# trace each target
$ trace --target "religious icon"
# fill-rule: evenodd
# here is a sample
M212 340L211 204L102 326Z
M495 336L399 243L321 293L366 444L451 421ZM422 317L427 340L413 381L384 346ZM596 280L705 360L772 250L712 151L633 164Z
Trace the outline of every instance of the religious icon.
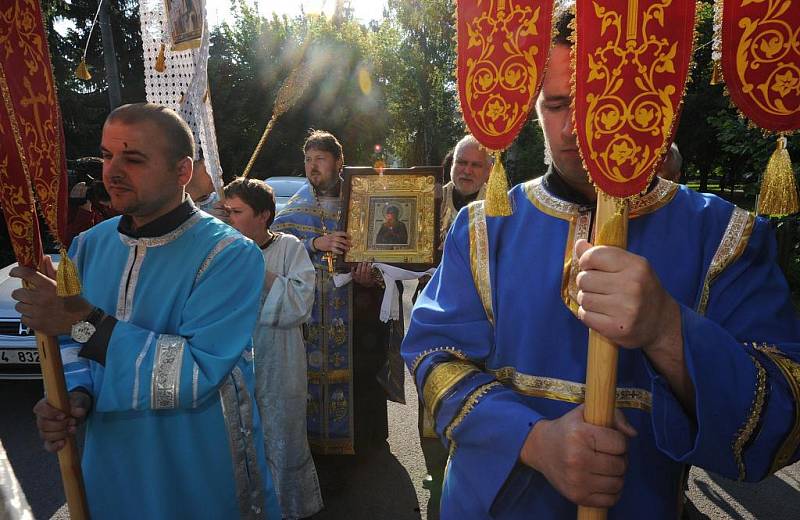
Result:
M413 220L416 215L415 207L416 199L412 197L392 199L376 197L370 200L370 220L373 228L377 228L369 235L373 239L371 245L375 248L398 246L409 246L409 227L413 228L413 224L408 220Z
M172 39L172 50L175 51L185 50L191 48L197 48L201 45L201 41L204 25L204 18L205 14L204 7L202 0L165 0L165 4L166 12L170 27L170 35Z
M372 168L347 167L344 171L343 193L345 214L344 228L351 237L352 247L341 260L345 265L360 262L382 262L409 268L425 268L435 265L438 245L440 239L438 231L442 172L441 167L421 167L405 169L383 169L380 173Z

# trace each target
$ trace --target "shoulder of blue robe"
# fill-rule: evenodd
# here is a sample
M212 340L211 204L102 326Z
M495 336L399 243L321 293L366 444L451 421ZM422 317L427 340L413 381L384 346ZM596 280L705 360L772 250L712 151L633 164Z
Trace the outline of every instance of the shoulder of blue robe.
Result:
M216 393L219 386L249 351L264 277L263 257L255 244L215 218L203 213L182 235L171 242L154 248L163 250L180 265L171 278L180 290L164 287L157 294L137 295L141 305L154 305L177 317L168 324L168 330L151 330L132 321L118 321L109 343L105 368L93 371L103 381L94 381L96 408L100 412L139 409L195 408L208 396ZM140 284L159 269L157 265L143 266L139 274ZM115 230L105 236L105 240L121 240ZM112 280L108 290L115 289L119 281ZM85 254L90 255L93 250L87 242ZM102 242L93 245L102 248Z
M273 231L283 232L294 235L302 242L310 256L314 253L313 248L310 243L313 239L323 234L322 223L323 213L319 207L310 184L306 182L290 200L284 208L277 215L271 227Z
M476 202L459 212L445 242L443 258L438 269L418 299L411 316L411 324L402 345L401 352L412 373L425 405L433 414L437 432L450 449L451 456L457 453L467 463L482 469L467 486L475 492L483 511L489 511L492 504L517 463L520 450L529 431L541 416L524 404L522 397L499 383L489 374L480 369L493 348L494 334L492 325L479 295L470 265L470 234L474 236L475 220L482 215L483 202Z

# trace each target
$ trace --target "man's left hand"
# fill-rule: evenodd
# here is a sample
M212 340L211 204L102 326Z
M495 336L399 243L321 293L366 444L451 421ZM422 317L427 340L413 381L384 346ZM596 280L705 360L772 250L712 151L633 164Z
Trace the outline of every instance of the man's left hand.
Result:
M59 297L56 293L55 271L50 263L45 263L42 269L44 273L26 267L18 266L10 270L10 276L21 279L27 283L27 287L16 289L11 294L12 298L18 301L14 308L21 314L21 321L32 329L50 336L56 336L70 333L73 324L84 319L90 314L92 307L86 300L79 296L66 298Z
M365 287L372 287L376 285L375 280L372 274L372 263L368 262L361 262L356 267L351 270L353 281Z
M677 303L662 286L657 276L646 259L620 248L605 246L594 246L583 239L576 243L575 250L581 271L577 276L579 317L586 325L616 344L629 348L642 348L646 351L674 343L675 338L680 338L680 309Z

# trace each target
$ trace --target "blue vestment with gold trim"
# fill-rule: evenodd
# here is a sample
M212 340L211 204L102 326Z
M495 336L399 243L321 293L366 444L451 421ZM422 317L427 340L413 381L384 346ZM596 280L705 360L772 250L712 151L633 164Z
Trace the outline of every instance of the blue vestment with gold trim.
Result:
M316 270L315 300L306 335L309 391L307 408L309 442L313 452L324 454L352 454L383 446L388 435L386 394L375 376L386 365L389 339L389 326L378 319L383 291L378 288L349 284L336 288L323 252L316 251L311 244L316 237L338 230L342 207L341 197L315 196L312 186L306 183L290 200L274 221L271 229L292 234L304 243Z
M136 239L118 232L119 217L103 222L73 239L70 251L82 281L82 296L118 320L109 341L104 364L78 356L82 346L62 337L61 351L68 389L83 388L93 396L93 408L87 419L82 464L91 518L171 519L178 518L280 518L280 511L264 453L263 435L254 396L253 356L251 336L257 316L264 271L263 258L254 243L212 216L196 210L186 221L165 235Z
M427 407L433 410L437 431L451 451L440 510L444 519L575 518L576 506L560 495L541 474L519 463L519 451L537 420L559 418L584 400L588 330L577 318L574 241L591 237L592 208L556 198L537 179L516 187L509 193L515 210L511 217L486 218L482 202L475 202L460 212L447 238L442 264L416 303L402 351ZM640 350L619 350L617 405L640 434L629 441L628 469L621 500L609 512L609 518L677 518L687 465L697 465L733 479L757 480L797 459L800 440L800 344L800 328L785 281L775 261L775 244L766 222L714 196L700 194L662 179L632 207L627 249L648 259L666 290L680 303L686 362L696 390L697 418L689 417Z

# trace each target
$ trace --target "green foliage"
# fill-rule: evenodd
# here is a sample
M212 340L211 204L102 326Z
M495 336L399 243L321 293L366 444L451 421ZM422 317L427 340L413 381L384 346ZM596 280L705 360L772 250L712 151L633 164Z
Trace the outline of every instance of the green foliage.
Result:
M87 2L56 0L42 0L52 64L63 118L67 157L71 159L99 154L99 144L102 125L110 110L100 30L97 26L92 35L86 58L92 77L89 81L79 80L74 74L82 55L97 6L97 1ZM123 104L144 100L143 52L139 27L138 4L137 0L118 0L109 3L111 24L114 37ZM65 21L72 22L63 37L54 29L54 23Z

